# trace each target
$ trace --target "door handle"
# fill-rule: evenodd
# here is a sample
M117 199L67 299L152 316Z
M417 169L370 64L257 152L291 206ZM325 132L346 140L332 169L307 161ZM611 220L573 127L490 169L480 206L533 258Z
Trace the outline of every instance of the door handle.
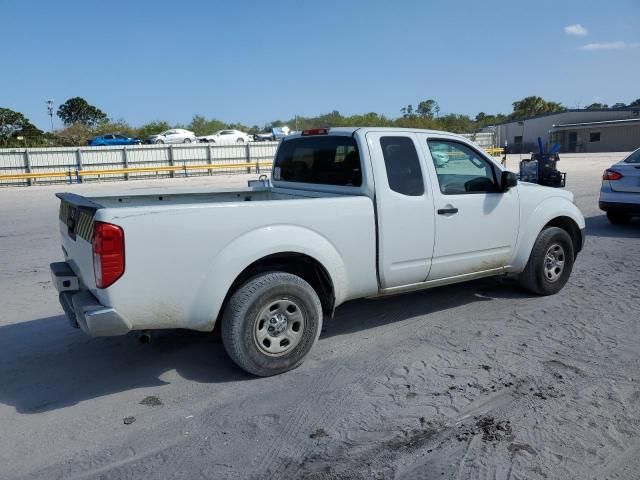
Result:
M438 209L437 212L439 215L454 214L458 212L458 208L452 207L448 208L440 209Z

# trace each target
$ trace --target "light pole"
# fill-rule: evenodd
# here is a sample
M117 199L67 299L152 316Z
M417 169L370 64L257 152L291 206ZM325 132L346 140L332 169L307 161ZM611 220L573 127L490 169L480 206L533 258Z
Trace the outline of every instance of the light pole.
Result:
M53 123L54 103L54 99L50 99L46 101L46 102L48 113L50 117L51 123L51 130L52 132L54 128Z

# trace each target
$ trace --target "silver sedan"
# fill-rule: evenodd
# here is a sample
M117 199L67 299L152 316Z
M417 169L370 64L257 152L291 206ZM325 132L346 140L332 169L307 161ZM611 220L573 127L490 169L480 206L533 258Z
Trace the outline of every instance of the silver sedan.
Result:
M606 212L608 220L614 224L625 224L630 222L633 216L640 216L640 149L633 151L628 157L613 165L604 172L599 201L599 208Z

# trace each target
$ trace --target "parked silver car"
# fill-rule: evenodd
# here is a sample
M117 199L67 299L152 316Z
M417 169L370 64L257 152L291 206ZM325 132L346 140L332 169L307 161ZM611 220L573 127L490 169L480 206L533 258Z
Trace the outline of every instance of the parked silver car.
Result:
M183 129L171 129L156 135L152 135L147 138L146 143L155 144L168 144L187 143L198 142L194 132Z
M198 141L219 144L241 144L253 141L253 137L241 131L232 129L221 130L209 135L197 137Z
M633 216L640 216L640 149L637 149L627 157L621 161L613 165L604 172L599 201L599 205L600 209L606 212L608 220L614 224L625 224L630 222Z

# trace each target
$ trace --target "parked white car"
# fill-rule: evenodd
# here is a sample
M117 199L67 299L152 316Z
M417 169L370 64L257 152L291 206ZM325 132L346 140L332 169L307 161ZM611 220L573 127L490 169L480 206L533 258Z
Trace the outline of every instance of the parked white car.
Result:
M159 134L150 136L147 138L146 143L155 144L176 144L197 142L197 138L193 132L185 129L170 129Z
M198 141L219 144L241 144L253 141L253 136L247 134L238 130L228 129L230 130L220 130L210 135L198 137Z
M323 319L346 301L432 288L490 276L510 276L535 295L557 294L568 281L575 260L584 243L585 222L569 191L520 182L478 147L461 136L437 131L381 128L313 129L283 138L276 153L271 185L232 190L140 193L86 197L62 192L59 215L64 261L51 264L53 282L72 325L94 336L120 335L135 330L184 328L211 332L219 321L225 350L240 367L253 374L267 377L299 366L320 335Z

